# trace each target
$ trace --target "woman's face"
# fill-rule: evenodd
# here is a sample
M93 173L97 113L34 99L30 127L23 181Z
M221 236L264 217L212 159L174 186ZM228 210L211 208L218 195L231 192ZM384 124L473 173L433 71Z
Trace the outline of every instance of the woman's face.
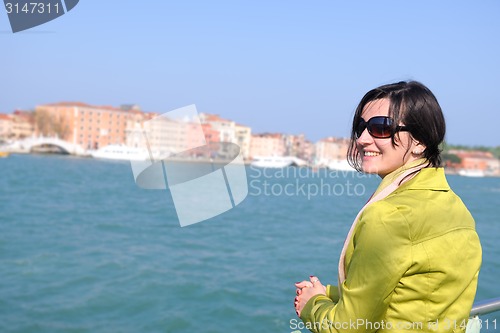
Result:
M407 163L419 158L411 152L417 144L412 139L409 147L408 145L410 133L402 131L395 133L395 141L398 145L393 147L391 138L375 138L370 135L366 128L356 141L357 148L360 153L362 160L362 170L366 173L377 174L382 178L393 171ZM390 101L387 99L378 99L366 104L362 112L361 116L365 122L376 116L388 116Z

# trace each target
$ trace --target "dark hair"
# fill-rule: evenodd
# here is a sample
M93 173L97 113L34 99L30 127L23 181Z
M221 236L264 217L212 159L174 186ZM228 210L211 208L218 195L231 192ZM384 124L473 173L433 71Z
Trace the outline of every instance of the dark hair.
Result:
M400 82L381 86L366 93L356 109L352 125L351 136L347 157L349 164L357 170L361 172L361 157L356 145L356 136L355 131L361 119L361 115L366 105L370 102L381 99L388 99L390 103L388 116L393 119L393 133L396 133L396 126L402 124L408 127L410 135L409 144L413 138L426 146L422 156L427 160L430 166L437 167L441 166L441 151L439 146L444 139L446 126L444 116L440 106L435 96L427 87L417 81ZM398 146L393 135L391 139L393 146Z

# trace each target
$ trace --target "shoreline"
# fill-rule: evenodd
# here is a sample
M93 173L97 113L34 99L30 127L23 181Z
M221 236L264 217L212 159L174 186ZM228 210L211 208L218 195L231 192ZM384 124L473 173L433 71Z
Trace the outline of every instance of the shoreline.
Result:
M89 154L74 154L33 152L17 150L5 150L8 154L8 156L3 158L4 159L14 155L19 155L52 156L70 156L85 159L89 159L105 161L128 162L141 162L141 160L115 159L109 158L97 158L93 157ZM475 169L460 169L444 167L446 175L455 175L470 178L499 178L500 174L492 174L484 171L481 175L474 174ZM181 163L206 163L226 165L235 160L211 159L213 160L205 159L181 159L183 158L175 159L170 158L168 162ZM310 165L303 166L290 166L288 167L314 169L312 170L327 169L333 171L340 171L342 170L331 169L326 166ZM251 166L261 169L275 169L273 168L264 168L252 165L252 161L248 160L244 160L242 165ZM471 176L464 174L459 174L465 170L464 173L471 172ZM354 170L344 171L345 172L357 172ZM4 150L0 149L3 153Z

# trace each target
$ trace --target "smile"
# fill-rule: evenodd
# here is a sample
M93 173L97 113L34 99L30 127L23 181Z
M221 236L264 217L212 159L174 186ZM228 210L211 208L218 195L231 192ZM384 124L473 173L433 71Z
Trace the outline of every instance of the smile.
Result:
M364 156L376 156L381 155L381 154L377 152L365 151L364 154Z

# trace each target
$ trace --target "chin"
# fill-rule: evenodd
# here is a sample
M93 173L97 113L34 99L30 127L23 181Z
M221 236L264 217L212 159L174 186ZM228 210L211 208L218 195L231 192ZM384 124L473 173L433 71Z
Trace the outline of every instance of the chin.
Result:
M376 172L380 169L376 167L377 166L370 163L362 163L361 166L361 168L363 172L372 174L373 173L378 173Z
M370 174L378 174L378 170L377 170L373 168L366 168L362 167L362 169L363 173Z
M380 168L378 168L374 166L363 166L363 164L361 168L363 172L363 173L370 174L374 174L379 175L382 179L386 173L382 172L381 172Z

